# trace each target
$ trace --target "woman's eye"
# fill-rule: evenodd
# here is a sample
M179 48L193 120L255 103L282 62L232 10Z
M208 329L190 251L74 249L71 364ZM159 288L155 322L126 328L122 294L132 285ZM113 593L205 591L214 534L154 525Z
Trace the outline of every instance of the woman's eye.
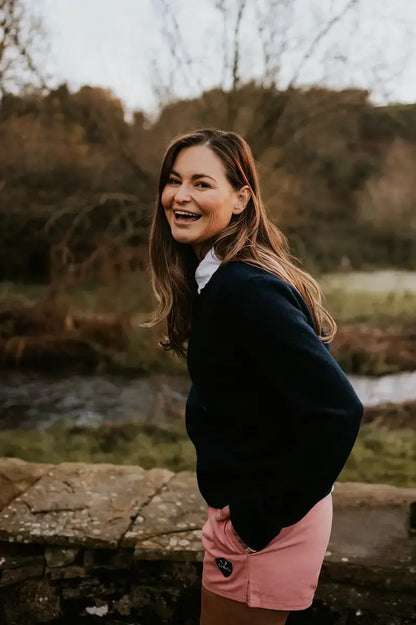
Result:
M181 181L177 179L173 178L168 178L167 184L169 184L175 186L180 185L181 183ZM199 181L195 183L196 188L197 187L204 188L210 188L210 187L209 183L201 181Z

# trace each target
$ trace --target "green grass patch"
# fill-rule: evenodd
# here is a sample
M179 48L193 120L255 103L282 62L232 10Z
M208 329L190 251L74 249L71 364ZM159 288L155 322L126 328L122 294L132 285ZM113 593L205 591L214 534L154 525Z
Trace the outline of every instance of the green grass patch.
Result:
M174 471L195 470L195 454L193 446L187 436L183 423L156 425L147 424L141 425L132 423L117 425L104 425L95 429L75 427L66 421L46 431L13 430L0 432L0 456L18 457L27 461L56 464L65 461L98 463L131 464L142 466L147 469L154 467L165 467ZM358 481L372 483L383 483L406 487L416 487L416 431L409 428L393 430L383 426L372 424L364 424L350 458L340 477L340 481Z
M414 320L416 311L416 272L387 269L371 272L355 272L332 274L323 274L318 280L325 296L325 305L337 322L367 322L372 325L382 327L384 323Z
M382 327L392 321L401 322L414 321L416 313L416 293L404 292L377 293L358 291L347 292L339 288L324 291L325 296L324 305L337 322L366 322L373 326Z
M0 456L18 457L26 461L55 464L66 461L74 462L126 464L139 465L147 469L154 467L166 467L174 471L195 470L195 454L194 449L186 434L184 424L161 425L141 425L130 423L118 425L107 424L96 428L75 427L64 421L53 427L44 431L21 430L8 430L0 432Z
M340 476L340 481L355 481L373 483L382 483L405 487L416 487L416 432L413 428L391 429L385 426L370 424L364 424L361 429L356 443L345 467Z

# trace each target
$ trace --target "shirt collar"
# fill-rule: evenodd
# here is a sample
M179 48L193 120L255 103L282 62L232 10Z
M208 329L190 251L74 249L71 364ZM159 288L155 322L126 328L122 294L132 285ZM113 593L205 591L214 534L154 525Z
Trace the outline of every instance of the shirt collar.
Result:
M195 275L195 279L198 285L198 294L203 289L210 279L213 273L217 270L221 263L221 261L215 254L213 246L205 256L199 264L196 269Z

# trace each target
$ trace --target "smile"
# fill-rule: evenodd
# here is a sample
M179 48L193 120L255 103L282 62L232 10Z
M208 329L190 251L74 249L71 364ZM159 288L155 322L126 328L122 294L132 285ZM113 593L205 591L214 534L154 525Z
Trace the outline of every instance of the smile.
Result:
M199 220L202 216L191 212L189 211L178 210L174 210L175 220L175 221L182 222L188 221L191 222Z

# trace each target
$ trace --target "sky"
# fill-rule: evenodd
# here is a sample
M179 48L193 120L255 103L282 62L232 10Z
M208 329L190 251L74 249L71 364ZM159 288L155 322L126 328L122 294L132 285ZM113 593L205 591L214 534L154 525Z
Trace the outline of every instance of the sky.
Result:
M230 77L224 74L224 39L223 24L212 0L86 0L25 0L27 7L41 18L47 33L48 53L41 57L40 63L51 87L66 81L73 90L85 84L107 87L124 102L127 110L143 110L150 114L154 113L162 100L173 94L180 97L191 97L200 93L201 89L219 85L230 86ZM354 86L370 89L374 103L416 102L416 45L416 0L361 0L315 47L309 59L308 53L311 42L322 27L343 9L348 0L296 0L292 12L288 8L290 1L280 0L281 8L267 15L276 0L250 0L241 28L242 62L242 79L259 78L264 71L262 51L256 23L255 6L259 7L267 22L276 24L273 51L283 41L287 43L281 57L279 84L286 87L301 64L297 85L325 84L335 88ZM225 36L229 46L233 31L229 26ZM237 0L225 0L231 11Z

